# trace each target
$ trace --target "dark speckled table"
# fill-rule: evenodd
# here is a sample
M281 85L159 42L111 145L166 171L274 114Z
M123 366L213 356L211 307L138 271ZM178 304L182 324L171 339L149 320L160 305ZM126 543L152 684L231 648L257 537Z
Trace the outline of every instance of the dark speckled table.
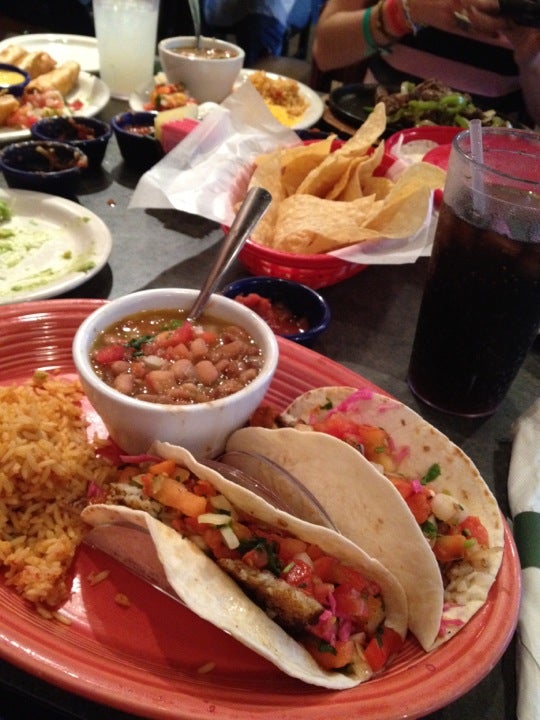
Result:
M512 424L540 392L540 343L532 348L508 395L495 415L485 420L468 421L443 415L418 405L404 381L428 261L424 259L412 265L398 266L373 266L351 279L321 291L330 304L334 318L327 332L322 335L313 349L348 367L411 406L459 445L472 458L495 493L504 513L508 514L506 483L510 456ZM199 287L223 233L214 223L174 211L128 209L129 200L139 176L125 168L113 138L107 151L102 172L85 180L78 198L81 204L99 215L112 231L114 243L109 263L96 277L68 295L72 297L113 298L138 289L161 286ZM120 720L129 716L59 689L39 679L39 665L34 676L0 660L0 718L8 719L26 716L44 718L77 718L91 720ZM512 720L515 716L514 650L512 643L502 658L478 685L451 705L428 716L430 720ZM226 283L247 273L237 263L229 272ZM105 118L122 109L122 105L115 101L106 108Z

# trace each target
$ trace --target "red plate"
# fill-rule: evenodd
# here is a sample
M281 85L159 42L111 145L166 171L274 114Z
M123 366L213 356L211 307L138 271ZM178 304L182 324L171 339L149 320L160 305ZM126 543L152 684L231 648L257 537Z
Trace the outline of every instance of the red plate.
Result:
M516 626L520 592L520 567L512 537L505 524L505 550L501 568L484 607L452 640L429 655L423 652L415 640L409 636L401 654L385 674L349 691L327 692L285 676L273 666L168 597L138 579L108 556L83 546L77 558L72 596L61 612L73 622L69 625L44 620L0 582L0 655L13 664L67 690L124 711L150 718L184 720L270 720L328 720L394 720L419 718L457 699L488 674L506 649ZM24 303L0 308L0 362L2 383L19 382L40 368L72 373L71 340L80 322L104 301L71 299ZM295 343L279 338L280 362L267 398L281 408L299 394L311 388L325 384L373 385L348 369ZM90 572L110 568L109 579L92 587L85 581ZM113 597L120 591L132 600L129 608L119 607ZM197 671L208 662L216 663L214 669L204 674Z

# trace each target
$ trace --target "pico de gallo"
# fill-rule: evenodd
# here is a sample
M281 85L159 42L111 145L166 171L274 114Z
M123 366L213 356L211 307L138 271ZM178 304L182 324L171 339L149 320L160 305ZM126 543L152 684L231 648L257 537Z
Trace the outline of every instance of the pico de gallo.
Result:
M441 475L440 465L436 463L426 467L421 477L408 477L400 471L400 462L403 458L389 434L384 428L368 424L362 424L330 405L325 416L311 423L313 430L331 435L356 448L371 462L376 465L393 484L406 503L430 544L437 560L441 566L468 559L481 548L489 548L488 531L478 517L470 514L449 491L435 492L429 485Z
M91 487L88 502L121 505L145 511L190 539L243 587L279 625L301 643L323 669L347 673L357 657L363 657L374 672L380 671L402 646L402 636L385 624L385 608L380 587L356 569L328 555L317 545L303 541L281 529L272 527L237 509L207 479L198 477L173 460L146 456L122 456L117 480L104 488Z
M43 92L33 91L24 93L20 100L19 105L4 121L5 127L28 129L41 118L56 116L68 116L81 109L83 105L80 99L68 104L60 92L54 89L49 89Z

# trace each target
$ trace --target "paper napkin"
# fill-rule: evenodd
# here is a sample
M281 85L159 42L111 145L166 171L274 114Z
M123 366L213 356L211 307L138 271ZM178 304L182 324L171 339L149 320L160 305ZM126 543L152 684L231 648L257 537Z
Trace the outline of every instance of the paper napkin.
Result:
M140 178L131 199L129 207L160 208L175 209L203 217L229 227L235 215L235 203L244 197L253 168L253 162L258 156L280 147L299 145L301 141L297 134L277 121L251 83L245 82L220 105L210 110L195 129ZM395 264L414 263L419 257L431 254L434 225L431 202L422 226L413 236L397 239L382 238L380 243L360 243L329 253L353 262L364 264Z
M540 716L540 397L516 422L508 480L508 496L513 519L513 528L522 568L522 599L518 625L517 648L517 673L518 691L517 714L518 720L539 720Z

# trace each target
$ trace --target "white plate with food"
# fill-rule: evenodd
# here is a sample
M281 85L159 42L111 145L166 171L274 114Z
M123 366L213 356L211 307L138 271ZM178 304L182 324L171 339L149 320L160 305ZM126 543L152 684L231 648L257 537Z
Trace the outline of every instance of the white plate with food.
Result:
M0 42L0 52L12 44L22 47L29 52L46 51L60 64L71 59L78 62L82 70L90 73L99 71L99 57L96 38L88 36L67 34L45 33L36 33L10 37Z
M276 104L271 105L270 108L275 115L285 124L295 130L307 129L313 126L321 117L324 110L324 106L322 98L314 91L304 84L285 76L270 72L262 71L268 80L272 82L283 80L289 83L294 83L297 87L297 91L300 98L305 103L305 108L300 115L294 116L288 112L284 118L279 110L276 112ZM261 72L253 69L243 69L240 73L236 86L240 83L244 82L256 73ZM265 98L265 102L271 102ZM287 108L283 106L286 113Z
M111 232L100 218L79 204L60 197L26 190L8 189L0 191L0 240L2 251L0 255L0 305L22 301L43 299L57 296L81 285L100 271L106 263L112 248Z
M91 117L97 115L107 104L110 98L110 89L100 78L81 70L76 87L66 95L65 100L67 107L67 112L76 115ZM0 144L7 142L14 142L30 138L30 130L26 128L16 128L4 126L0 126Z

